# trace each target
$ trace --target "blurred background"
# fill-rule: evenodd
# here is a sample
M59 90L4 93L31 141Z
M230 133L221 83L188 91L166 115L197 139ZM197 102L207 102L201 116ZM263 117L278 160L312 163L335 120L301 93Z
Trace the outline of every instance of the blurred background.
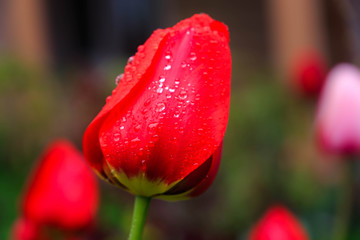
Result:
M278 0L208 1L124 0L83 0L41 1L1 0L0 5L0 239L7 239L12 224L19 212L19 202L24 183L31 167L49 141L62 137L69 138L80 150L83 132L105 103L105 99L115 86L114 80L123 70L127 60L155 29L169 27L194 14L203 12L229 25L233 61L231 110L227 134L225 138L223 158L219 173L212 187L204 194L196 199L174 203L154 200L148 216L144 239L189 239L207 240L246 239L249 230L269 206L278 203L285 204L299 217L313 239L330 239L336 211L339 180L342 169L339 161L323 154L318 150L313 137L313 124L317 96L328 69L340 62L359 63L360 49L360 2L356 0L306 0L298 1ZM133 197L129 194L101 181L101 205L96 222L106 239L126 239L132 211ZM351 222L349 239L360 239L360 205L358 201L354 206L355 216Z

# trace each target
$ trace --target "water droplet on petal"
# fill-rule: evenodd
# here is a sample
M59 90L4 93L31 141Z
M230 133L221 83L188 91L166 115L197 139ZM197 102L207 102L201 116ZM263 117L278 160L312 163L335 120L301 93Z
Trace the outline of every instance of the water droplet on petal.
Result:
M128 64L131 64L133 62L134 58L134 56L132 56L128 58Z
M116 142L118 142L120 139L120 133L114 133L113 138L114 136L113 140Z
M171 54L169 52L165 57L165 59L170 60L171 58Z
M179 95L179 98L183 100L187 98L187 94L186 91L182 90Z
M164 70L170 70L171 69L171 65L166 65L164 68Z
M165 108L165 104L163 103L158 103L156 106L156 110L155 108L156 112L162 112Z
M155 131L159 123L152 123L148 125L149 130L151 131Z
M160 76L159 78L159 82L162 83L165 81L165 77L164 76Z
M121 81L124 76L124 75L122 72L121 74L117 76L115 80L115 84L118 85L120 81Z
M197 58L195 52L191 52L190 55L190 60L195 61Z
M163 92L163 88L159 87L157 90L157 93L162 93Z
M152 141L155 142L159 139L159 136L157 135L153 135L152 137Z
M140 142L140 139L137 137L135 138L130 141L131 147L135 148Z
M148 99L144 102L144 106L148 106L151 102L151 101L152 100Z

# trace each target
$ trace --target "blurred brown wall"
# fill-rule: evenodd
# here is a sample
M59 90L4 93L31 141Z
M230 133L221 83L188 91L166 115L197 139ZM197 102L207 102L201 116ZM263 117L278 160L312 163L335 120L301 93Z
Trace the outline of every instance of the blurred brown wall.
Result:
M46 37L47 36L43 9L42 6L43 1L37 0L28 1L18 0L7 1L6 10L6 28L9 34L8 38L8 42L11 52L13 52L22 60L32 65L45 66L49 58L48 49L48 43Z
M327 47L325 43L325 36L323 19L324 19L321 8L321 0L303 0L299 1L279 0L268 0L269 22L271 45L274 67L279 75L284 78L289 74L288 72L291 68L290 64L292 64L301 52L312 50L317 51L321 56L326 56L326 51Z

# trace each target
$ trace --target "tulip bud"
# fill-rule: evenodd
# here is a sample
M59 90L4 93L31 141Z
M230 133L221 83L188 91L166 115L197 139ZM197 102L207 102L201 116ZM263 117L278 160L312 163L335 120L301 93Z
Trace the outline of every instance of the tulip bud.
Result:
M92 224L97 210L98 202L98 187L96 179L78 150L73 147L69 142L63 140L59 140L50 145L47 149L34 170L32 177L29 182L22 203L22 213L25 219L32 222L41 227L46 226L56 227L65 230L79 230Z
M200 194L209 186L215 176L220 162L221 146L227 124L229 107L230 91L231 59L229 45L229 34L226 26L203 13L180 22L172 28L156 30L144 44L138 47L138 51L128 63L122 76L118 78L118 84L101 111L90 124L84 135L83 148L86 159L98 174L112 183L136 195L151 197L179 199Z
M340 64L331 70L327 78L326 84L322 93L318 106L315 126L317 139L318 143L323 150L328 153L341 154L345 155L360 154L360 70L351 64Z
M40 227L35 223L28 219L21 217L20 216L15 222L13 226L10 239L13 240L46 240L49 239L45 237L40 230Z
M292 78L297 89L303 94L309 96L317 96L320 92L323 86L325 80L326 74L326 66L324 61L318 53L309 51L305 53L298 58L296 60L292 70L293 70L291 78Z
M249 240L308 240L309 238L306 232L296 217L285 208L281 206L276 206L269 209L256 225L252 229L249 236Z

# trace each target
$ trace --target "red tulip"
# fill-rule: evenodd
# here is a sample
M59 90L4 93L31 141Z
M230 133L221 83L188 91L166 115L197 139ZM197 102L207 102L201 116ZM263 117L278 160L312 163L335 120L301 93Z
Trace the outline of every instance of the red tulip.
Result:
M326 69L326 65L324 59L317 53L313 51L310 51L305 53L297 59L293 67L292 77L296 86L299 91L305 95L312 96L317 96L320 92L324 84L325 79L327 70Z
M296 217L285 208L281 206L275 206L268 210L260 221L255 225L251 231L249 236L249 240L308 240L309 238L306 232Z
M47 240L48 238L44 236L40 229L40 228L37 224L30 220L23 217L19 217L15 222L13 227L12 232L11 240Z
M26 220L40 226L51 226L60 228L66 230L78 230L88 226L93 222L97 210L98 202L98 187L96 179L87 165L79 151L72 146L69 142L63 140L55 142L48 147L35 170L26 190L22 205L22 214Z
M84 135L83 146L85 157L97 173L111 182L137 195L162 198L197 195L204 191L210 184L216 174L220 159L221 145L228 119L230 91L231 59L229 45L229 34L226 26L203 13L180 22L172 28L156 30L144 44L138 47L138 52L130 59L116 88L101 111L90 124Z
M320 99L316 119L316 133L318 142L320 146L325 152L339 154L360 154L360 73L359 69L350 64L341 64L337 66L329 73L328 78Z

